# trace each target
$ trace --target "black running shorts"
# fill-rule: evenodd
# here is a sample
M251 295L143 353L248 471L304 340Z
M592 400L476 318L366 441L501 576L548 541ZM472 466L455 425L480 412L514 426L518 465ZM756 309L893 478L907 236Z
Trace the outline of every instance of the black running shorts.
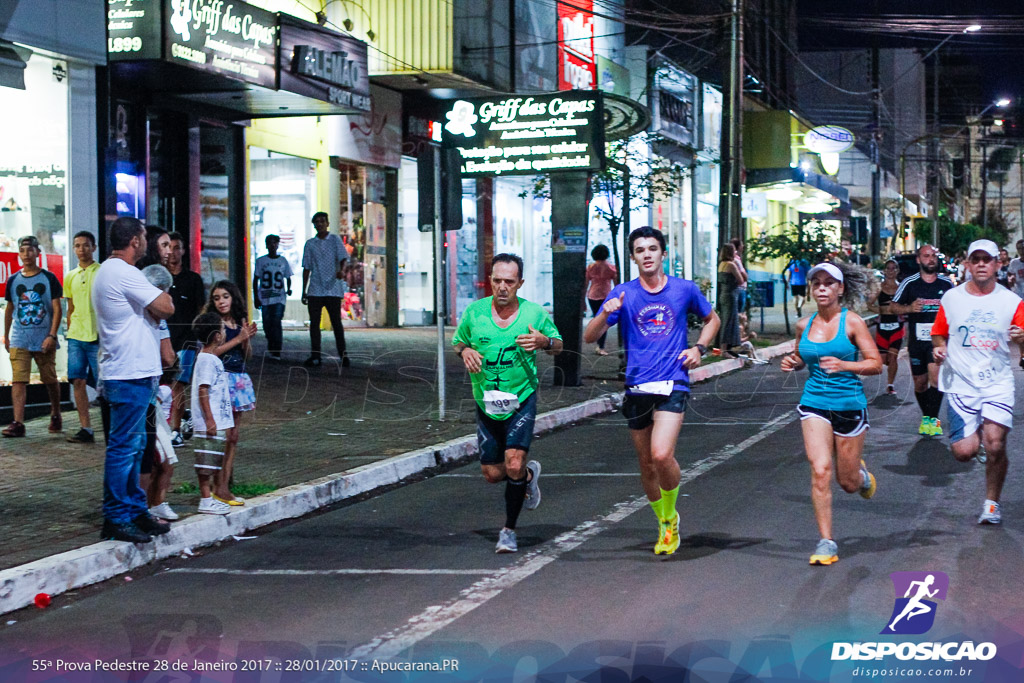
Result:
M928 365L934 363L933 352L933 345L929 342L919 342L915 340L911 340L908 344L908 354L911 364L911 371L913 376L918 376L927 374L928 370Z
M644 394L626 394L621 411L627 419L629 428L633 430L642 430L653 424L653 418L654 412L659 411L678 413L685 413L689 392L676 389L668 395Z
M869 427L867 409L837 411L800 405L797 409L801 420L818 419L828 422L832 427L834 435L845 437L855 437L865 432Z
M505 451L513 448L528 451L532 441L536 412L536 390L524 400L508 419L498 420L489 416L477 406L477 428L478 446L481 464L495 465L505 463Z

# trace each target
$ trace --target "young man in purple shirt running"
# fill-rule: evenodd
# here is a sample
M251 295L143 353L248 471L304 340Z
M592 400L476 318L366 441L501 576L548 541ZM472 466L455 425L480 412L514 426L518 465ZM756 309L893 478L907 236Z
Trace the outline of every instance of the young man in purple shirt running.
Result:
M662 267L667 243L659 230L645 226L632 231L628 240L630 254L639 269L639 278L616 286L607 297L599 313L589 324L584 333L584 342L591 343L616 323L622 323L623 338L627 353L626 394L622 410L627 420L639 461L643 488L659 520L659 536L654 553L672 555L679 547L679 517L676 508L681 472L675 457L675 449L689 394L689 370L698 367L720 326L720 319L693 281L666 275ZM704 322L696 345L690 346L687 337L687 317L692 312Z

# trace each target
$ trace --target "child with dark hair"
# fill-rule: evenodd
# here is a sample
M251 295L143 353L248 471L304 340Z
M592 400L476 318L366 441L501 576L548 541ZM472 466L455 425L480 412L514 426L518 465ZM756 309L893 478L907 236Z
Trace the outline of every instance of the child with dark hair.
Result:
M191 407L195 431L191 444L194 450L194 463L199 485L201 498L198 508L199 513L225 515L232 509L229 504L213 497L213 487L222 472L226 456L225 443L236 430L229 389L229 377L217 352L224 341L224 323L217 312L208 312L199 315L193 322L193 331L201 348L196 358L192 378Z
M223 466L216 478L213 496L217 500L231 506L244 505L244 500L235 497L230 490L234 456L237 450L239 417L241 413L255 410L255 394L253 384L246 370L246 361L251 355L250 338L256 334L256 325L248 321L245 301L238 287L230 281L222 280L215 283L211 289L209 300L204 309L204 314L213 313L218 314L224 326L224 339L214 352L219 357L227 374L233 419L233 426L227 436Z

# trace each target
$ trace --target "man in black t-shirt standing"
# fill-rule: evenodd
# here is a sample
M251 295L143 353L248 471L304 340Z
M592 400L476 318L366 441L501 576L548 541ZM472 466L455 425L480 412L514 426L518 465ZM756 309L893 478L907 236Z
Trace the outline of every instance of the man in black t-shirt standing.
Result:
M954 288L954 284L948 276L939 273L938 254L933 246L926 244L918 247L916 259L919 266L919 272L904 279L897 290L890 305L890 312L908 317L908 351L914 383L915 396L922 412L919 434L929 436L942 436L941 422L938 417L943 397L938 388L938 366L934 362L932 354L931 327L935 320L943 294Z
M172 407L171 416L172 442L175 447L184 446L184 440L181 434L181 425L185 407L185 388L191 384L193 366L198 349L192 330L192 322L201 311L206 299L205 289L201 276L185 267L183 262L184 246L184 237L179 233L170 233L171 251L166 265L173 277L173 283L169 292L174 304L174 314L167 320L172 347L177 355L180 370L172 385Z

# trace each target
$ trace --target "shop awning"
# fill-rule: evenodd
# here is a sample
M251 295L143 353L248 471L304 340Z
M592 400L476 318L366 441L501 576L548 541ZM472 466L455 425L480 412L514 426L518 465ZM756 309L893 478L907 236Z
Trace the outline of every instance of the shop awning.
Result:
M752 169L747 170L745 187L749 190L772 191L790 191L789 203L806 200L826 204L845 212L850 211L850 199L848 190L828 177L799 167L788 167L784 168Z
M23 59L11 44L0 44L0 86L24 90L25 89L24 72L27 65L26 62L27 57Z
M170 0L157 0L110 28L110 63L119 89L144 88L156 101L183 100L222 113L232 111L237 118L313 115L360 114L371 110L366 43L283 13L273 13L236 1L231 11L236 23L211 22L199 28L180 21Z

